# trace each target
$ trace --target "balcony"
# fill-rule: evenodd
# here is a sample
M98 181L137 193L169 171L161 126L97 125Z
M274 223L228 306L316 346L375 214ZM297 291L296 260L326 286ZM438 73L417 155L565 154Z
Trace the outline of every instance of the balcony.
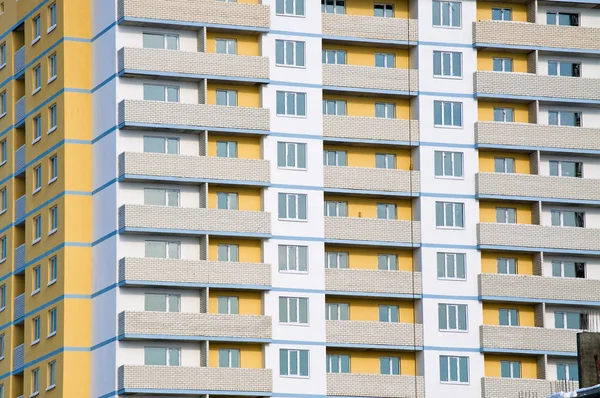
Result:
M600 291L600 280L596 279L572 278L546 277L541 276L525 275L487 274L481 274L478 276L479 282L479 295L485 298L503 297L521 299L524 301L533 300L581 301L584 302L594 300L597 296L597 292Z
M17 75L25 69L25 46L23 46L15 52L14 57L14 74Z
M478 147L489 148L524 147L534 149L572 149L580 151L600 151L600 128L593 128L558 126L553 126L523 123L477 122L475 126L475 142Z
M16 220L20 220L24 218L26 211L26 195L23 195L16 200L15 209L15 216Z
M24 293L19 295L14 299L14 320L18 320L24 317L25 309L25 301L24 297L25 297Z
M422 398L425 396L424 387L424 380L422 376L415 376L393 375L342 373L337 374L331 373L327 375L327 396L369 397L396 398Z
M324 90L355 91L380 93L382 92L387 93L407 95L415 95L418 90L418 71L413 69L387 68L364 66L333 64L322 64Z
M326 321L326 341L328 346L345 346L349 345L366 346L377 349L418 349L422 347L423 343L423 324L379 322L359 321Z
M326 241L333 241L332 243L364 244L381 245L418 247L420 243L420 222L416 221L390 220L363 218L337 217L324 217L325 235Z
M321 15L322 23L322 31L325 39L331 39L351 42L354 41L362 41L378 43L390 42L391 44L406 45L415 45L418 40L418 23L416 19L387 18L368 16L360 16L344 14L334 14L324 13Z
M171 181L189 182L233 183L242 181L246 185L267 186L270 181L270 165L268 160L233 158L226 158L199 156L167 155L163 154L126 152L119 155L119 175L126 180L149 180L153 181L167 179Z
M540 198L547 199L554 202L567 201L600 201L600 180L591 178L579 178L546 176L511 173L476 173L476 193L481 197L489 198L500 197L514 197L515 199L524 198Z
M596 78L568 77L539 75L531 73L513 73L482 71L474 72L474 90L477 97L501 98L505 97L542 98L555 99L559 98L576 102L581 100L597 102L600 97L600 79Z
M258 134L265 134L269 129L269 122L270 114L269 109L259 108L225 106L201 104L191 104L136 100L123 100L119 105L119 124L125 127L181 131L185 130L202 131L207 130L221 132L246 132ZM208 2L213 0L204 0Z
M139 232L166 233L188 235L198 235L209 234L226 236L230 234L237 235L244 235L248 237L269 237L271 232L271 217L269 212L212 209L137 205L123 205L119 210L119 227L126 232Z
M118 388L120 393L130 394L143 393L152 389L156 395L160 390L169 395L178 394L189 394L196 395L198 391L210 391L211 395L215 392L242 392L246 395L264 396L264 393L272 393L272 371L268 369L222 368L203 367L123 365L118 370Z
M220 340L224 338L234 340L251 340L257 342L268 342L272 337L272 321L270 316L252 315L230 315L199 313L153 312L139 312L127 311L119 313L119 335L123 335L127 339L138 339L143 338L154 339L166 336L188 339L193 338L199 341L210 340L215 337Z
M14 348L13 355L13 370L15 370L20 369L24 367L24 344L20 344Z
M401 142L407 145L418 145L419 137L419 121L415 120L393 119L369 117L345 116L331 116L323 115L323 137L325 141L336 141L336 139L363 141L367 140L371 142L375 142L380 141L383 145L388 141Z
M596 28L552 25L518 22L484 21L474 22L473 29L473 41L476 47L495 47L512 46L523 48L533 49L537 47L552 48L559 50L566 49L570 52L592 52L600 50L600 29Z
M212 0L192 1L134 0L118 0L118 19L122 19L124 24L135 25L158 25L174 29L179 28L200 27L204 26L219 27L235 30L245 30L265 32L269 30L270 22L270 8L265 5L236 2L221 2Z
M211 79L244 82L269 83L269 62L268 57L219 54L213 53L137 48L122 48L118 53L119 70L130 76L144 76L152 75L167 76L195 80L206 78Z
M119 273L120 282L132 286L138 285L147 286L153 285L178 287L211 286L218 287L222 285L230 287L235 285L241 288L267 290L271 285L271 265L260 263L217 262L213 261L197 261L151 258L124 258L120 260Z
M481 380L481 387L482 389L481 398L511 398L534 397L541 397L539 398L549 397L557 391L564 391L565 382L536 379L498 378L483 377ZM578 382L569 382L570 386L577 388Z
M22 145L22 146L18 148L15 152L15 174L20 174L24 173L26 164L26 145Z
M350 269L327 268L325 271L325 287L328 293L345 292L375 293L381 296L389 295L392 297L396 295L420 295L422 291L421 272L394 271L363 269Z
M21 125L24 121L25 117L25 110L26 106L25 101L25 95L18 100L17 101L15 105L15 125L17 126Z
M479 223L477 227L477 233L478 243L482 248L503 250L515 247L528 251L543 251L547 249L557 252L581 251L600 252L598 244L600 240L600 229L569 227L562 227L521 224Z
M13 272L18 273L23 271L25 266L25 244L21 245L15 249L14 271Z
M480 330L481 349L485 352L530 351L539 351L559 353L576 353L577 349L576 338L577 330L556 329L537 327L521 327L481 325Z
M419 172L394 169L367 168L359 167L337 166L324 166L324 186L326 191L352 190L361 191L376 191L379 193L386 193L405 196L419 196Z

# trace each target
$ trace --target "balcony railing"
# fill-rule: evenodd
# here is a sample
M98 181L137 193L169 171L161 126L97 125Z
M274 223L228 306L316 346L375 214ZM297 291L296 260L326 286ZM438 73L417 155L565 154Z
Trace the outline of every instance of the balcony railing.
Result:
M15 369L19 369L23 367L24 365L24 344L21 344L14 348L13 355L13 368Z
M23 145L15 151L15 171L18 172L24 169L26 164L26 147L27 146Z
M26 209L26 195L22 196L16 200L15 213L16 220L22 219L25 215Z
M21 72L25 67L25 46L24 46L15 52L14 59L14 73L17 74Z
M23 96L16 102L15 109L15 124L19 124L24 120L25 116L25 96Z
M18 272L25 267L25 244L23 244L21 245L15 249L15 255L14 266L15 272Z
M14 303L14 319L16 320L21 318L24 316L25 308L25 302L24 297L25 297L24 293L15 298Z

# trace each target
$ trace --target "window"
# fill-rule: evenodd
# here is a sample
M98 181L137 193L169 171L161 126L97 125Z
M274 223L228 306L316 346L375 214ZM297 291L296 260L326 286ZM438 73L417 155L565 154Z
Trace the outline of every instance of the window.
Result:
M583 164L582 162L562 161L550 161L549 166L550 176L573 177L582 178L582 172Z
M306 246L278 245L279 271L290 272L307 272L308 266L308 256L307 258L308 247Z
M512 21L512 10L509 8L492 8L492 20L497 21Z
M581 262L555 261L552 261L552 276L555 277L585 278L585 263Z
M573 13L551 12L547 12L547 24L550 25L573 26L579 26L579 15Z
M557 380L566 381L564 380L573 381L579 381L578 371L578 367L577 363L562 364L560 363L556 365L557 367Z
M147 205L168 206L179 207L179 190L157 189L150 189L146 188L144 191L144 204Z
M566 211L558 210L552 210L551 213L551 226L574 227L584 228L585 212Z
M2 116L6 114L7 110L7 95L6 91L5 91L0 94L0 108L1 106L0 112L0 116Z
M305 16L304 5L304 0L276 0L276 15L299 16Z
M149 33L143 33L143 47L146 48L156 49L177 50L178 48L178 35L171 34Z
M333 268L348 269L348 259L349 255L345 252L325 252L325 268Z
M49 124L49 128L48 133L50 133L57 129L57 106L58 105L54 104L47 109L49 110L48 114Z
M578 313L576 312L555 312L554 316L555 322L555 328L562 329L584 330L587 329L588 323L588 319L587 314Z
M41 35L41 19L39 14L33 18L32 23L33 33L32 37L33 37L32 45L34 44L40 39Z
M217 208L227 210L238 210L238 193L222 192L217 192Z
M279 323L304 324L308 324L308 298L284 297L279 297Z
M374 4L374 16L377 17L384 17L393 18L394 16L394 9L392 4Z
M505 208L497 207L496 210L496 222L499 223L507 223L512 224L516 223L516 209L512 208Z
M233 90L216 90L216 105L227 106L237 106L237 91Z
M56 3L52 3L48 8L49 25L48 32L50 32L56 26L57 20L56 7Z
M53 233L57 230L58 224L58 208L59 207L55 206L49 210L49 216L50 222L49 229L50 227L49 235Z
M378 269L381 270L390 270L394 271L398 270L398 262L397 255L393 254L378 254Z
M494 161L495 172L498 173L515 173L515 162L514 158L495 158Z
M349 304L343 303L326 303L326 320L349 320Z
M0 256L1 256L0 261L2 261L6 260L7 256L7 237L5 236L3 236L0 240L1 247L0 248L1 251Z
M582 117L581 112L563 111L548 111L549 125L564 126L581 127L581 119Z
M217 249L218 254L217 261L226 262L239 262L239 246L235 244L219 244Z
M57 331L57 308L54 308L49 311L48 310L48 314L49 324L48 322L49 328L49 332L48 337L53 336Z
M335 201L324 201L324 215L331 217L348 217L348 206L347 202Z
M0 146L1 154L0 152L1 160L2 164L6 163L7 159L7 140L5 139L0 142Z
M34 188L33 192L34 194L41 189L42 181L41 165L39 165L34 168Z
M494 108L494 122L514 122L514 109L512 108Z
M307 165L306 145L305 143L277 142L278 154L278 167L283 168L306 169Z
M467 331L467 305L445 304L438 304L439 330Z
M233 39L228 39L218 38L214 41L216 41L216 53L233 55L237 54L237 40Z
M49 259L49 285L53 283L57 280L57 276L58 270L57 271L58 266L57 261L57 257L55 256Z
M395 106L397 106L393 103L375 103L375 117L378 118L386 118L391 119L395 118Z
M49 183L51 183L57 180L58 174L58 162L57 155L55 155L50 158L50 163L49 167L50 171L50 177Z
M307 220L307 194L278 193L278 218L284 220Z
M498 72L513 72L513 62L512 58L493 58L493 71Z
M346 116L347 103L343 100L323 100L323 115L329 115Z
M35 143L41 139L42 130L42 126L41 115L37 115L33 120L33 131L34 129L33 142L31 143Z
M32 395L37 394L39 394L39 368L36 368L32 370L31 375L31 391Z
M6 286L5 284L0 287L0 309L5 309L6 305Z
M396 155L394 154L376 154L375 158L376 162L376 168L391 169L395 169L396 167Z
M36 216L33 221L34 225L34 237L33 244L34 244L41 240L42 227L41 216Z
M326 354L326 373L350 373L350 355L346 355Z
M469 370L468 357L444 356L440 356L440 381L443 383L469 383Z
M458 102L434 101L434 126L453 127L462 127L462 103Z
M277 91L276 95L277 99L277 115L293 116L297 116L306 117L306 93L287 92Z
M517 259L515 258L497 258L497 272L500 274L508 274L513 275L517 274Z
M391 53L375 53L375 67L394 68L395 66L395 54Z
M56 361L53 361L48 363L48 389L55 387L56 383ZM0 398L2 397L0 394Z
M518 310L514 309L499 309L499 325L504 326L519 326L519 315Z
M48 57L48 66L49 70L48 77L49 75L48 83L56 79L57 75L57 57L56 52Z
M501 378L521 378L521 363L518 361L501 361Z
M4 67L6 64L7 59L6 50L6 43L2 43L0 46L0 67Z
M5 334L1 334L0 337L0 360L4 358L5 354ZM0 393L0 398L4 398L5 397L1 394Z
M377 203L377 218L379 219L392 220L396 220L396 204Z
M40 316L36 317L32 320L32 324L33 328L32 329L32 333L33 339L32 344L39 342L41 333L41 327Z
M235 141L217 141L217 157L236 158L237 158L237 142Z
M218 353L219 367L222 368L240 368L240 351L237 349L219 349Z
M380 374L387 375L400 375L400 363L399 358L395 357L380 357Z
M165 366L180 366L180 348L152 347L144 347L144 365Z
M160 137L144 136L144 152L149 153L174 154L179 154L179 140L175 138Z
M305 67L305 42L299 41L276 40L276 65L284 66L288 66Z
M345 50L330 50L322 49L322 64L346 64L347 60L347 54Z
M433 1L433 26L446 27L461 27L461 2Z
M345 14L345 0L321 0L321 5L322 13L341 14Z
M433 54L434 76L443 77L462 77L462 53L458 52L450 52L434 51Z
M37 266L33 268L32 272L33 276L32 281L33 286L32 287L32 295L40 291L41 285L41 266Z
M180 302L181 298L180 295L171 294L167 294L145 293L145 302L144 311L169 312L180 312Z
M576 62L558 61L548 61L548 75L551 76L581 77L581 63Z
M436 202L436 227L457 228L464 228L464 203L444 202Z
M330 166L347 166L347 151L327 150L323 150L323 165Z
M41 70L41 65L39 64L33 68L33 72L34 88L33 94L37 93L41 88L41 81L42 77Z
M7 209L7 190L8 189L4 188L0 191L1 208L1 212L0 213L4 213Z
M386 305L378 305L379 313L379 322L395 323L399 322L399 313L398 306Z
M435 177L448 177L463 178L463 153L459 152L449 152L435 151L434 154Z
M180 259L180 242L162 241L145 241L145 257L149 258Z
M292 376L309 377L309 350L280 349L280 376Z
M465 254L463 253L437 253L437 272L438 278L443 279L459 279L463 280L466 279Z
M218 296L217 301L217 313L220 314L236 315L239 314L239 298L234 296Z
M144 100L167 102L179 102L179 86L173 86L150 84L143 84L144 92Z

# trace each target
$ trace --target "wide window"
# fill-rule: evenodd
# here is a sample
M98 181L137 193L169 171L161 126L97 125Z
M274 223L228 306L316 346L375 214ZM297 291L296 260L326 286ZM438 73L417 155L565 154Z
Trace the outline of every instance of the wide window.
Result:
M345 50L336 50L322 49L322 64L346 64L347 60L347 54Z
M585 330L588 326L588 315L576 312L554 312L555 328L560 329Z
M395 54L391 53L376 53L375 56L375 67L394 68L395 66Z
M519 326L519 315L518 310L514 309L499 309L499 325L504 326Z
M555 210L551 211L551 226L574 227L578 227L583 228L585 220L585 213L583 212Z
M290 92L285 92L279 91L276 93L277 101L277 115L294 116L306 117L306 93Z
M493 9L492 7L492 20L497 21L512 21L512 10L509 8L498 8L494 7Z
M305 16L305 7L304 0L276 0L276 15L295 16Z
M180 312L180 307L181 295L169 294L145 293L145 311L172 312Z
M394 8L393 4L375 4L374 7L374 16L377 17L382 17L393 18L394 16Z
M308 266L308 246L283 245L278 245L279 271L288 272L307 272Z
M217 248L217 261L226 262L239 262L239 246L236 244L219 244Z
M376 204L377 210L377 219L392 220L396 220L397 218L396 204L378 203Z
M326 303L326 320L349 320L349 304L343 303Z
M550 161L549 166L550 176L573 177L581 178L582 176L583 162L561 161Z
M396 105L393 103L385 103L377 102L379 103L375 103L375 117L378 118L384 118L391 119L395 118L395 111Z
M299 41L276 40L276 65L284 66L288 66L305 67L305 42Z
M144 365L167 366L180 366L180 348L154 347L144 347Z
M394 271L398 270L398 259L396 254L378 254L378 269L381 270L387 270Z
M391 154L379 153L375 155L375 168L390 169L395 169L396 167L396 154Z
M279 320L281 323L298 324L308 324L308 298L286 297L279 297Z
M379 313L379 322L395 323L399 322L399 310L398 306L388 305L378 305Z
M458 279L462 280L466 279L465 254L463 253L437 253L437 274L439 279Z
M548 111L549 122L548 120L549 125L581 127L582 123L581 122L582 117L581 112L563 111Z
M335 268L348 269L348 259L349 255L345 252L325 252L325 268Z
M400 375L400 362L399 358L395 357L380 357L380 374L385 375Z
M306 143L279 142L277 143L278 159L278 167L282 168L299 169L306 169L307 156L306 151Z
M547 12L547 24L550 25L573 26L580 26L579 19L579 14L572 13L554 12Z
M179 139L174 138L160 137L144 136L144 152L149 153L174 154L179 154Z
M280 375L282 376L309 377L309 350L280 349Z
M467 331L467 305L447 304L438 304L438 310L439 330L444 330Z
M514 109L512 108L494 108L494 121L497 122L514 122Z
M581 77L581 63L577 62L557 61L548 61L548 75L552 76Z
M440 356L440 381L443 383L469 383L469 366L468 357L446 356Z
M444 202L436 202L436 227L457 228L464 228L464 203Z
M326 373L350 373L350 355L346 355L326 354Z
M513 72L513 62L512 58L493 58L493 71L498 72Z
M237 141L217 141L217 157L237 158Z
M461 2L436 1L432 1L433 9L433 26L444 27L461 27Z
M513 275L517 274L517 259L515 258L497 258L497 272L500 274L509 274Z
M347 166L347 151L329 150L323 150L323 165L330 166Z
M235 296L217 296L217 314L235 315L239 314L239 298Z
M237 97L238 93L234 90L216 90L216 105L227 106L237 106Z
M143 47L146 48L159 49L174 50L178 50L178 43L179 39L178 35L172 34L148 33L143 33Z
M307 220L307 195L303 194L283 193L278 193L278 215L281 220Z
M555 277L585 278L585 263L581 262L559 261L552 261L552 276Z
M462 127L462 103L458 102L434 101L434 125L441 127Z
M145 241L145 257L149 258L180 259L180 242L166 241Z
M218 358L219 366L217 367L224 368L240 368L240 351L237 349L219 349L218 354Z
M323 115L327 115L346 116L347 112L347 102L344 100L323 100Z
M443 77L462 77L462 53L458 52L451 52L433 51L434 72L434 76Z
M179 207L179 190L159 189L144 189L144 205L150 205Z
M179 86L173 86L150 84L144 84L144 100L168 102L179 102Z
M347 202L335 201L324 201L324 215L334 217L348 217L348 206Z
M216 46L216 53L233 55L237 54L237 40L233 39L216 38L215 42Z
M457 152L435 151L434 154L435 177L448 177L463 178L463 152Z
M238 210L238 202L239 202L237 193L225 192L217 192L217 208L225 210Z
M321 0L321 9L323 13L338 14L345 14L345 0Z

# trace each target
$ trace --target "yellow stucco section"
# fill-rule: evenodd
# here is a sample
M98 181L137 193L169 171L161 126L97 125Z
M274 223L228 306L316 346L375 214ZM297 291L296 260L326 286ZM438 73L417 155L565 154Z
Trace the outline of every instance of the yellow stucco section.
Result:
M324 150L328 150L345 151L347 155L347 166L356 167L376 168L376 154L394 154L396 157L396 169L409 170L411 162L410 151L406 149L402 149L395 147L388 147L384 148L344 145L337 145L325 144L323 147Z
M375 117L375 103L395 103L395 117L398 119L402 119L406 120L410 119L410 109L408 100L393 98L367 97L361 97L345 95L340 95L324 94L323 100L335 100L346 101L347 109L347 115L352 116Z
M482 273L497 273L497 262L498 258L513 258L517 259L517 273L521 275L533 275L533 258L532 254L525 253L511 252L487 251L481 251L481 269Z
M531 168L530 155L526 153L516 152L479 151L479 172L495 172L495 158L510 158L514 159L515 173L527 174L531 174Z
M356 299L343 297L327 296L325 301L328 303L344 303L349 305L349 316L351 321L379 321L379 306L381 305L398 306L399 323L414 323L414 306L412 302L407 300Z
M484 361L484 371L485 377L495 377L497 378L501 376L501 361L517 361L521 362L521 377L534 379L537 378L537 364L536 357L532 356L506 355L501 355L485 354Z
M259 292L232 290L210 289L209 296L209 313L217 313L217 306L218 296L231 296L238 297L239 309L239 315L263 315L262 294Z
M479 1L477 4L477 12L476 16L479 21L492 19L492 8L507 8L511 9L512 13L512 21L519 22L527 22L527 5L523 4L503 2L490 2Z
M237 349L240 353L240 368L251 368L255 369L260 368L264 368L264 359L263 346L259 344L246 344L224 343L211 343L209 350L209 367L218 367L219 363L218 354L220 349Z
M374 4L381 4L380 2L371 0L346 0L346 14L351 15L374 16ZM408 2L403 0L390 0L385 2L385 4L394 4L394 18L408 18L409 14L408 6Z
M215 135L211 134L208 138L208 156L217 156L217 142L222 141L233 141L237 143L237 152L238 158L253 159L262 159L261 140L259 137L236 135L238 136L226 135Z
M499 325L499 309L518 310L519 326L528 327L535 327L535 313L533 305L510 303L483 302L483 325Z
M482 71L493 71L493 58L511 58L513 62L513 72L528 73L527 53L512 53L504 52L482 51L477 51L477 70Z
M207 104L216 105L216 90L232 90L237 92L237 106L246 107L251 107L256 108L260 107L260 95L258 86L242 85L226 84L218 82L209 82L207 88Z
M413 265L412 252L408 250L397 249L393 248L378 248L346 246L339 246L325 245L325 252L344 252L348 253L349 268L354 269L370 269L374 270L378 269L378 254L389 254L397 256L398 263L398 270L403 271L412 271Z
M516 209L516 220L517 224L532 224L532 205L527 203L492 201L480 201L480 222L495 223L496 221L496 208L512 208Z
M221 39L236 40L236 49L238 55L255 56L260 56L261 54L259 40L259 35L250 35L240 34L232 32L214 31L207 31L206 44L206 51L212 53L216 53L216 39Z
M512 108L514 111L514 121L518 123L529 123L529 109L528 104L518 103L507 103L491 101L478 101L478 121L494 121L494 108Z
M348 65L368 66L375 67L375 53L384 53L388 54L393 53L395 56L395 68L408 69L409 65L409 55L408 50L404 49L384 47L356 46L325 43L322 48L325 50L339 50L346 51L347 56L346 60Z
M215 236L210 238L209 243L209 261L217 261L218 257L217 251L220 244L238 245L238 254L240 262L258 263L262 263L262 245L260 240L241 239L223 238Z
M208 208L217 208L217 192L238 193L238 210L258 211L262 211L262 196L260 188L248 188L239 186L227 185L209 185L208 202Z
M326 195L325 200L334 201L347 202L348 206L348 217L365 218L377 218L377 203L396 204L396 215L398 220L411 220L411 202L407 200L401 200L392 198L378 199L374 199L366 197L335 195Z
M366 351L350 350L328 349L326 354L349 355L350 357L350 373L361 374L380 374L380 357L394 357L399 358L401 375L416 375L416 365L415 356L413 352L391 351Z

